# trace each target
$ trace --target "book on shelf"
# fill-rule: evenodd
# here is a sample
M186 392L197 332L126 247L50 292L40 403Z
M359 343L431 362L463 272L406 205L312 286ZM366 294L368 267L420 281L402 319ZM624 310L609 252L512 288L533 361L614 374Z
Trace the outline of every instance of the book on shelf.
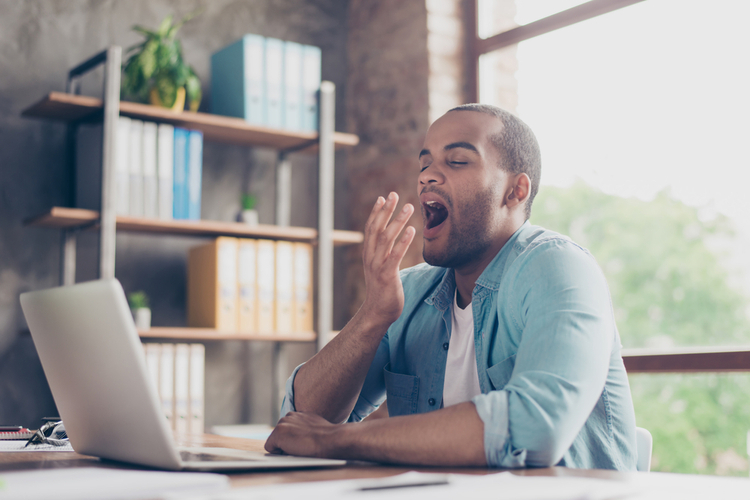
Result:
M152 122L143 122L142 149L142 156L141 160L143 179L143 215L147 218L158 218L158 191L157 168L157 133L158 127L156 123Z
M284 83L284 42L280 40L272 38L267 38L265 42L264 72L265 82L264 117L264 125L274 128L284 128L284 111L283 107L284 93L283 89Z
M264 66L265 38L259 35L250 34L211 55L211 111L216 114L244 118L247 122L259 125L264 125L263 112L263 103L265 98L264 83Z
M270 240L257 240L257 266L258 316L257 332L263 334L271 334L275 332L275 242Z
M158 379L159 394L162 404L162 408L171 428L175 430L174 411L174 344L161 344L159 351L159 381Z
M301 110L302 94L302 52L303 46L297 43L286 41L284 45L284 128L288 130L302 130L302 114Z
M129 139L129 170L130 174L129 191L129 215L136 217L144 217L144 177L142 157L143 131L144 121L131 119Z
M314 46L304 45L302 53L303 60L302 79L302 84L303 90L301 111L302 115L301 124L302 129L308 131L318 131L318 94L321 83L321 49Z
M187 184L187 218L191 220L200 220L201 208L202 169L203 134L201 131L189 130L187 161L188 165Z
M189 427L189 432L194 435L203 434L204 430L204 408L205 392L204 388L205 384L204 380L205 366L205 348L203 344L190 344L189 381L189 412L191 420Z
M294 311L294 332L308 332L314 330L313 319L313 249L311 244L307 243L295 242L294 247L294 297L293 301Z
M276 241L275 272L275 324L274 331L278 333L292 333L294 330L293 299L294 289L293 275L294 257L294 247L292 242L284 241Z
M143 343L149 374L159 396L165 416L171 429L179 434L202 434L204 430L205 347L201 344L179 344Z
M173 219L187 219L187 193L188 160L187 156L188 152L188 143L189 131L183 128L175 127L174 132L174 148L173 159L174 163L173 174Z
M164 220L169 220L173 219L173 182L174 160L174 135L175 131L173 126L168 124L159 124L157 134L157 167L158 189L158 218Z
M240 239L238 250L238 298L239 302L238 313L238 331L241 333L253 333L258 331L258 310L257 273L257 244L256 240L250 239Z
M179 343L174 345L175 358L174 363L174 428L177 433L186 434L190 431L190 423L191 417L189 411L190 404L189 397L189 390L190 374L189 370L190 358L190 348L189 344Z
M188 326L210 328L225 332L237 332L238 315L237 310L237 257L238 243L236 238L220 237L213 241L190 249L188 259Z

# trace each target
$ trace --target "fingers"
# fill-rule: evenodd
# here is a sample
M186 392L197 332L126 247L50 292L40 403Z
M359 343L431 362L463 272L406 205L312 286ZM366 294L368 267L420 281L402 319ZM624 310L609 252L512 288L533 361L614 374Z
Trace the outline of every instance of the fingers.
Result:
M379 197L368 221L366 233L366 239L365 252L372 256L378 243L378 238L388 223L394 212L398 202L398 196L395 192L391 192L385 200L381 202L382 197Z
M413 240L416 233L415 227L409 225L406 229L400 239L395 243L391 252L388 258L394 261L397 267L400 264L406 252Z
M392 218L398 203L398 196L395 192L391 192L386 200L379 196L372 210L365 227L365 246L363 256L366 264L374 259L381 262L388 257L396 239L414 212L414 208L411 204L407 204Z
M410 204L405 204L396 216L380 234L378 237L378 245L376 249L376 255L374 256L377 260L382 261L389 257L395 242L414 211L414 207Z

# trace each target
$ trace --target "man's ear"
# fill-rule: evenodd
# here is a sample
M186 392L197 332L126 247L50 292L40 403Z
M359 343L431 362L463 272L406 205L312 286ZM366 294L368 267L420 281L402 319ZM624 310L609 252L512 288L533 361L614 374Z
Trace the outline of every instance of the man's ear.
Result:
M530 192L530 179L527 174L522 173L510 178L510 183L506 197L506 205L511 208L523 204L528 199Z

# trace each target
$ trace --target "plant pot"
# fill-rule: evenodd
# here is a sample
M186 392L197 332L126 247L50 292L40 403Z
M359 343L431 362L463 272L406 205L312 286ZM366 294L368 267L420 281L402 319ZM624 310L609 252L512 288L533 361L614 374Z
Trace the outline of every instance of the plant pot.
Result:
M240 221L248 225L255 226L259 225L259 218L257 210L253 209L246 209L241 211L240 216Z
M169 108L162 103L157 90L154 86L151 90L149 95L151 104L155 106L167 108L175 112L181 112L184 110L186 95L186 91L184 87L178 88L176 98L173 106Z
M149 330L151 325L151 312L150 308L139 308L137 309L132 309L131 311L133 315L135 323L136 329L141 330Z

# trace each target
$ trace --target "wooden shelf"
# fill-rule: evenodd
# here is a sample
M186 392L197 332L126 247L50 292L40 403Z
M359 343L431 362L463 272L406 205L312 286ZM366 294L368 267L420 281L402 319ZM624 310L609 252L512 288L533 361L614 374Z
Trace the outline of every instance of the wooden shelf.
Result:
M311 342L316 340L317 336L315 332L298 332L286 334L254 334L223 332L206 328L153 327L151 329L143 331L139 330L139 336L143 339L181 340L192 341L237 340L275 341L292 342Z
M118 231L194 236L230 236L254 238L264 238L278 240L314 242L317 240L317 230L313 228L299 227L281 227L273 225L263 225L251 226L241 223L200 220L165 220L118 216L116 226ZM99 215L97 211L76 208L52 207L50 211L29 219L24 222L28 226L59 228L64 229L81 228L94 229L98 227ZM363 242L363 233L354 231L333 230L334 245L357 244Z
M202 131L206 140L249 146L266 147L281 150L298 150L308 152L317 151L317 132L295 131L268 128L248 123L243 119L205 113L185 112L177 113L164 108L125 101L120 102L120 114L134 118L171 124L182 127ZM44 98L23 111L21 115L25 117L49 119L69 122L93 119L102 114L103 104L99 98L56 92L51 92ZM358 135L334 132L334 141L337 149L354 146L359 143Z

